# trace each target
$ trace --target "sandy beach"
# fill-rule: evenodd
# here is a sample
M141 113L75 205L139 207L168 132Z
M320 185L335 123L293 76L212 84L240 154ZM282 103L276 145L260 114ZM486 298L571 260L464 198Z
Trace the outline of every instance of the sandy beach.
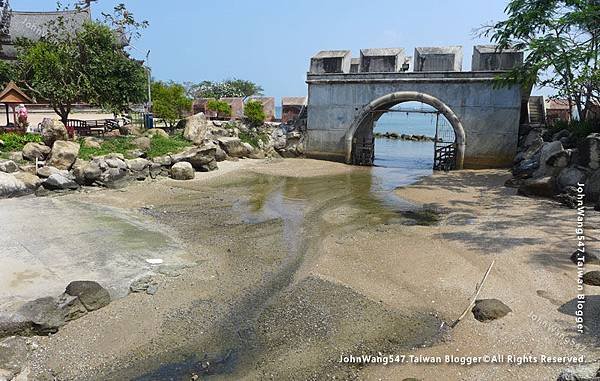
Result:
M510 173L500 170L441 172L385 196L374 195L369 170L321 161L291 160L247 160L223 163L222 169L185 183L166 179L132 185L124 190L106 190L64 195L61 200L108 206L147 218L164 227L185 252L182 256L188 264L168 273L154 273L159 289L155 295L131 294L64 326L55 336L31 338L37 349L29 351L25 362L35 380L163 379L164 374L185 380L197 375L221 379L333 379L400 380L412 378L427 380L551 380L570 365L538 363L520 365L507 363L506 356L563 356L584 355L587 362L597 361L598 327L596 319L600 305L594 289L587 287L586 334L577 334L573 314L577 278L576 266L568 259L575 249L576 212L546 200L521 197L502 185ZM496 262L479 298L497 298L514 311L504 318L488 323L477 322L470 312L453 330L439 328L455 320L468 304L476 286L492 261ZM409 356L448 356L472 356L505 355L504 363L467 365L414 363ZM406 356L403 364L357 366L338 363L342 355L378 354ZM591 211L587 217L588 250L598 250L598 214ZM423 209L435 214L437 222L420 219ZM404 200L390 201L389 196Z

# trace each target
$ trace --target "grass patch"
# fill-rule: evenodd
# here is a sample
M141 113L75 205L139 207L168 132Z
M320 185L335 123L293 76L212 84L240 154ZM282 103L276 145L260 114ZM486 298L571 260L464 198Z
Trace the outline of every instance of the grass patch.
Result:
M113 153L123 154L125 157L129 157L128 152L137 148L132 142L137 137L127 136L123 137L107 138L102 141L100 148L95 148L85 147L83 143L83 139L80 140L81 147L79 157L84 160L89 160L94 157L107 155ZM193 145L189 141L185 140L182 135L178 135L167 138L156 135L151 140L150 149L146 151L146 157L153 158L169 154L174 154L180 152L187 147Z
M42 136L37 134L28 134L30 133L22 134L10 132L8 133L0 133L0 139L4 142L4 146L0 149L5 152L21 151L26 144L31 142L38 143L42 142Z
M256 148L260 148L260 142L267 143L269 139L269 137L266 133L262 132L254 132L240 131L239 138L241 141L249 144Z
M150 148L147 152L147 158L153 158L170 154L174 154L183 151L187 147L191 146L192 143L183 138L184 137L180 134L167 138L156 135L151 139L151 144Z
M79 154L79 158L85 160L89 160L96 156L102 156L107 155L111 153L119 153L125 155L128 151L136 148L132 143L133 137L126 136L128 137L122 137L108 138L104 140L101 144L100 148L96 148L86 147L84 144L84 139L82 138L79 142L81 146Z

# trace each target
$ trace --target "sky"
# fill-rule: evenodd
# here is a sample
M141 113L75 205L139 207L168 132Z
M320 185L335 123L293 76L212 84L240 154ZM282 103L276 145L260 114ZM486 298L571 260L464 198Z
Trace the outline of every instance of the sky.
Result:
M239 78L254 81L263 87L265 95L278 97L306 95L306 74L311 56L321 50L348 49L357 57L361 48L400 47L405 49L406 55L413 56L415 46L463 45L463 71L470 68L473 45L490 42L476 37L474 31L483 24L502 19L506 0L369 0L298 0L294 1L254 0L205 1L199 0L99 0L93 7L95 17L100 17L100 13L111 9L117 3L124 2L138 19L148 20L150 25L133 45L140 51L132 50L133 55L143 58L147 50L151 50L150 63L155 79L182 82ZM56 10L56 0L10 0L13 10Z

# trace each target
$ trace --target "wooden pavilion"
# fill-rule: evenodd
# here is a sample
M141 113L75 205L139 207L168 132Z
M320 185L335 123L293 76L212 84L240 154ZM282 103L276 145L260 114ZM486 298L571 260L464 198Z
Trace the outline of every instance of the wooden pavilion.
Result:
M29 104L33 103L32 99L24 93L24 91L20 88L12 81L4 88L4 89L0 94L0 103L5 105L6 109L6 129L11 127L10 117L10 113L9 108L12 109L13 117L13 128L18 127L18 122L17 118L16 107L20 104Z

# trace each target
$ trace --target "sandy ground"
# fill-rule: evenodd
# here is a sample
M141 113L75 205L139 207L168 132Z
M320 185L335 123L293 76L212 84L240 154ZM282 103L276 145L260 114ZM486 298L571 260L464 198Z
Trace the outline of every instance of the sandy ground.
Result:
M198 265L175 276L157 275L160 291L155 295L133 294L64 327L54 336L34 339L39 348L28 355L33 379L85 380L102 379L169 379L190 379L192 374L209 375L217 379L333 379L401 380L411 377L426 380L554 380L565 364L484 364L465 366L446 364L407 364L351 366L336 363L341 355L382 353L395 355L462 356L509 355L538 357L585 354L587 362L598 360L598 298L590 287L586 315L586 336L575 333L572 301L576 294L576 267L568 260L575 247L576 213L551 201L525 198L502 186L509 174L504 171L465 171L434 175L414 185L398 189L396 194L417 206L438 211L441 221L433 226L419 226L401 212L371 197L365 169L311 160L245 161L224 164L221 170L184 183L168 180L132 185L125 192L112 190L64 196L66 200L106 205L148 215L167 228ZM462 312L491 261L497 261L479 297L502 299L514 312L506 317L490 323L479 323L469 314L453 331L441 337L435 333L441 321L451 322ZM590 210L587 221L588 249L598 251L598 214Z

